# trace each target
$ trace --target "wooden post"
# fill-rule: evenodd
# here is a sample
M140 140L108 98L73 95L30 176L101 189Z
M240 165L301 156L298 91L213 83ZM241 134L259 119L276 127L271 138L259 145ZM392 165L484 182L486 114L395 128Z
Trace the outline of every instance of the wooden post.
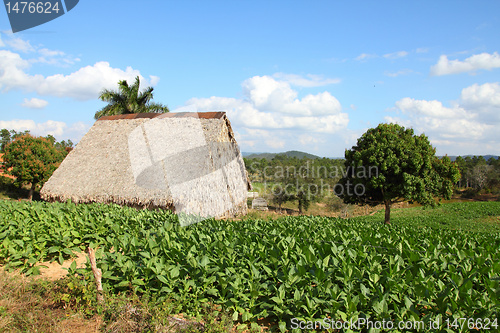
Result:
M95 253L94 249L88 247L88 252L92 270L94 275L97 289L97 300L99 304L102 304L104 300L103 293L102 283L101 281L102 277L102 273L101 269L97 268Z

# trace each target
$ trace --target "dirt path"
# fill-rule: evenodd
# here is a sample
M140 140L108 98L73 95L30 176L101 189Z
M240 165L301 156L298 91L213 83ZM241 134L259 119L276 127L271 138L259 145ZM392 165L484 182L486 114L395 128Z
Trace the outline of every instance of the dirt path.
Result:
M48 262L41 262L35 265L38 266L47 266L47 268L43 267L40 269L40 273L39 277L52 281L57 280L66 276L68 271L67 270L75 260L78 268L84 268L87 261L87 255L82 252L77 254L76 258L72 259L65 260L61 266L57 261L53 261L52 263Z

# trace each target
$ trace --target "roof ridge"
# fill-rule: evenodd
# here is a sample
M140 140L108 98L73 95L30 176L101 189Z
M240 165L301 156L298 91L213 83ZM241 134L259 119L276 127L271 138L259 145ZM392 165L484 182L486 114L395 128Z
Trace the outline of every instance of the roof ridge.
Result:
M214 119L220 119L224 117L226 113L222 111L213 111L211 112L180 112L158 113L141 113L127 114L108 116L104 116L98 119L98 121L103 120L110 120L133 119L138 119L147 118L152 119L157 117L160 118L191 118Z

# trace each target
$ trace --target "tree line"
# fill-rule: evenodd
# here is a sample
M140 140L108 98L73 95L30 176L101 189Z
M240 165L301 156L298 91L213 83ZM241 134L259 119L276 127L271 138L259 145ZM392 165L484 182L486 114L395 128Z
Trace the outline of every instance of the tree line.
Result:
M343 174L344 168L344 163L342 159L319 158L314 159L291 157L281 154L279 154L269 160L265 158L244 158L245 165L252 183L258 183L260 187L264 187L266 192L270 193L272 197L272 201L281 209L283 204L290 201L296 201L300 213L307 211L312 202L317 202L330 195L335 185Z
M464 158L460 156L454 160L461 172L461 176L457 186L460 188L469 188L477 191L498 192L500 189L500 159L497 157L491 157L487 160L482 156L467 156Z
M391 206L398 202L416 202L426 206L433 206L439 203L441 198L450 199L454 190L467 188L467 193L482 191L500 193L500 159L491 157L487 161L481 156L458 158L452 162L447 156L439 158L435 154L435 149L424 134L416 135L412 128L405 128L396 124L381 124L376 127L368 130L351 149L346 150L345 159L335 159L323 158L313 159L290 157L280 154L269 160L256 158L243 158L251 181L261 188L264 183L271 200L280 208L285 202L296 201L300 212L306 211L312 202L319 201L326 197L341 198L344 204L356 204L374 206L384 204L386 212L385 222L389 224Z
M39 136L32 136L29 131L19 131L3 129L0 132L0 151L3 155L2 169L5 173L15 177L14 184L20 187L24 185L29 185L29 192L28 197L31 201L37 186L42 186L50 177L74 146L71 140L57 142L52 134L45 137Z

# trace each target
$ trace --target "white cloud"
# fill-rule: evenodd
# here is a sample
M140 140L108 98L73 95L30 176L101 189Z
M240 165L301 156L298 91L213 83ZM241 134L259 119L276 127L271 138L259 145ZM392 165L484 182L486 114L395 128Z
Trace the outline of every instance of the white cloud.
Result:
M32 46L30 41L26 40L16 37L12 34L3 35L8 37L5 42L0 42L0 47L6 47L10 49L9 51L12 51L25 53L34 54L34 58L28 59L29 63L41 63L58 66L65 66L73 64L81 59L70 56L63 52L58 50L50 50L41 46ZM1 33L0 36L1 39Z
M69 56L65 53L61 51L55 50L51 50L44 48L36 50L40 57L36 58L30 59L30 62L35 63L41 63L56 66L62 66L62 67L74 64L80 61L80 59Z
M158 76L150 75L149 78L150 78L149 83L150 86L155 86L159 83L160 79Z
M305 146L310 145L316 143L323 142L323 140L322 140L316 136L312 136L307 134L304 134L299 136L299 141L301 144Z
M118 81L123 80L133 81L137 75L141 78L141 88L151 84L137 71L128 66L125 70L111 67L108 62L98 62L92 66L83 67L76 71L67 75L57 74L45 77L39 74L31 75L26 72L31 66L29 61L23 59L19 54L6 50L0 50L0 90L6 92L13 90L21 90L27 92L35 92L42 96L70 97L79 100L85 100L96 99L102 89L106 88L111 89L115 89ZM152 83L157 83L159 79L152 76L150 79Z
M58 139L63 140L71 139L74 143L79 142L82 137L88 132L91 126L92 125L79 121L81 122L78 122L74 123L65 130L63 135Z
M48 104L49 103L45 100L36 98L32 98L28 100L29 99L25 98L23 104L22 102L21 106L29 108L41 109L46 107Z
M30 76L24 72L30 67L29 62L21 58L19 54L6 50L0 50L0 90L7 91L11 89L18 89L26 86L28 82L32 81L36 84L42 77L41 75L35 76Z
M484 133L490 126L477 120L477 114L465 109L458 105L450 108L443 106L441 102L437 101L416 100L408 98L404 98L396 103L396 107L409 117L409 123L414 127L429 134L434 138L443 139L452 139L461 140L466 138L469 140L477 140L482 138Z
M389 59L396 59L400 58L405 57L408 55L408 52L404 51L397 51L399 52L390 53L383 55L384 58Z
M280 81L270 76L255 76L242 82L242 98L223 97L213 96L209 98L193 98L187 101L184 106L173 111L226 111L234 129L238 131L239 136L238 142L244 147L258 147L276 149L288 148L293 149L306 142L315 143L307 137L318 137L318 135L330 135L342 132L347 127L349 120L348 114L343 112L339 101L328 92L307 95L301 98L298 97L298 92L292 89L289 82Z
M405 126L415 128L417 133L424 132L434 145L440 145L442 152L450 154L464 154L469 153L473 154L500 153L498 143L500 139L500 133L498 129L500 125L500 85L496 83L488 83L481 85L475 84L462 90L460 97L457 101L451 103L450 107L446 107L439 101L416 100L411 98L403 98L395 103L396 108L402 112L403 117L395 117L389 116L384 119L389 122L395 122ZM466 145L470 150L462 151Z
M280 131L273 131L258 129L248 128L243 129L243 134L239 133L239 138L237 138L239 145L253 147L257 144L261 147L265 146L272 149L280 149L285 147L284 133Z
M418 48L414 51L417 53L426 53L430 50L427 48Z
M462 90L460 98L460 103L464 108L477 111L478 118L485 123L495 123L500 125L500 83L486 83L481 85L475 84Z
M12 120L10 121L0 121L0 128L5 128L10 130L23 131L28 130L31 134L39 136L45 136L49 134L55 136L59 136L63 134L64 130L67 126L64 122L50 120L43 123L36 123L32 120Z
M218 110L226 110L230 116L232 122L244 128L267 129L296 129L314 132L334 133L346 127L349 121L347 113L341 113L342 109L338 100L328 92L319 93L315 95L306 95L301 99L297 97L298 93L286 82L279 82L269 76L256 76L246 80L242 83L244 99L238 99L225 97L195 98L188 100L184 106L177 110L203 111Z
M236 140L240 146L253 147L255 146L255 141L251 140L247 140L244 138L248 135L243 135L238 131L233 128L233 131L235 135Z
M25 53L34 52L35 48L31 45L29 41L25 41L19 38L13 37L12 37L5 41L5 44L11 48L16 51L19 51Z
M283 140L266 140L266 145L274 149L280 149L284 147L285 145L285 141Z
M386 59L390 59L392 60L401 58L406 57L409 53L406 51L397 51L399 52L388 53L383 55L382 57ZM366 61L366 60L380 57L376 54L373 54L363 53L361 54L355 58L355 60L360 61Z
M252 105L260 110L268 110L273 112L306 116L311 116L337 114L341 112L341 106L337 99L327 92L320 93L315 95L307 95L301 99L297 99L298 92L293 90L287 82L277 81L269 76L255 76L242 82L243 93L249 100Z
M24 131L28 130L32 135L41 136L53 135L57 140L65 140L69 139L75 142L79 141L88 130L90 126L82 122L78 122L68 126L65 122L49 120L43 123L37 123L33 120L11 120L9 121L0 121L0 129L4 129L19 131Z
M466 72L473 72L477 70L484 69L489 70L500 67L500 56L496 51L492 54L486 53L477 54L465 59L464 61L456 60L449 60L446 55L441 55L436 65L432 66L430 70L430 74L434 76L439 76L452 74L456 74Z
M482 85L475 84L462 90L460 98L462 103L468 106L473 107L490 106L500 108L500 83L486 83Z
M150 82L144 78L138 70L128 67L124 70L111 67L108 62L98 62L92 66L88 66L81 68L77 71L67 75L58 74L46 77L37 87L36 90L40 95L51 95L61 97L71 97L80 100L96 99L103 88L116 89L117 82L121 80L126 80L132 83L138 75L141 80L141 89ZM157 76L151 79L158 83Z
M65 53L61 51L54 50L50 50L46 48L43 48L38 50L39 54L45 57L49 57L60 56L65 55Z
M445 119L449 119L466 116L466 113L464 109L458 107L454 108L450 108L444 107L442 103L435 100L431 101L423 100L417 100L410 98L406 97L395 103L396 107L404 113L421 116L429 116L437 118Z
M275 78L288 83L295 86L304 87L316 87L340 83L341 80L337 78L324 78L319 75L307 74L306 77L294 74L276 73L272 76Z
M38 46L34 47L27 41L8 35L3 34L8 38L2 43L11 49L0 49L0 92L7 92L13 90L20 90L26 92L35 92L42 96L70 97L79 100L85 100L96 99L103 88L114 89L119 80L133 81L137 75L141 80L141 88L158 83L160 77L152 76L147 81L138 71L128 66L125 70L111 67L108 62L98 62L93 65L85 66L67 75L59 74L45 76L38 74L30 74L29 71L34 63L41 63L57 66L75 64L79 59L66 55L63 51L52 50ZM13 51L32 52L36 57L26 58Z
M387 76L392 77L396 77L402 75L408 75L413 73L414 71L410 69L404 69L396 72L385 72L384 74Z
M364 53L360 54L357 58L356 56L355 60L360 61L366 60L377 57L377 55L375 54L371 54Z

